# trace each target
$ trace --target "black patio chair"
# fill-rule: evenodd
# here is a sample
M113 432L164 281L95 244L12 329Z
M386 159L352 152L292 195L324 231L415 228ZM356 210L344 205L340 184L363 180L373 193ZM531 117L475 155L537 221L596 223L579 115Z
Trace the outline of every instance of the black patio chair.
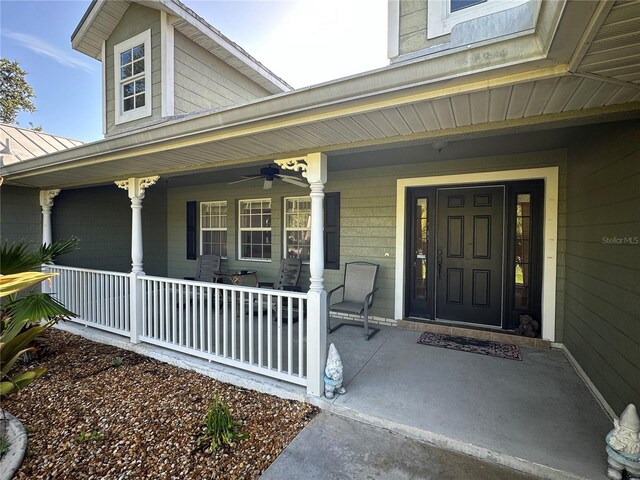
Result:
M278 290L300 291L300 287L296 286L300 276L302 263L300 259L294 258L288 258L281 261L278 276L276 282L272 283L268 282L258 282L258 287L265 288L272 288Z
M221 256L214 254L204 254L197 257L196 272L195 277L185 277L186 280L191 280L212 282L214 277L214 273L220 270L221 264Z
M345 270L344 283L328 292L327 301L327 310L328 314L327 325L329 334L343 326L361 326L356 324L345 322L339 324L331 329L331 312L335 312L362 315L364 315L364 321L365 339L369 340L380 330L376 328L369 328L368 321L368 311L373 305L374 295L377 290L375 284L379 265L367 262L351 262L345 264ZM343 289L343 296L342 301L331 304L332 295L336 292Z
M302 264L301 260L296 258L289 258L281 260L278 276L276 282L258 282L258 287L279 290L301 292L301 287L297 285L300 276ZM294 308L294 322L298 321L297 308ZM288 299L284 298L283 301L283 308L287 308L288 303ZM276 311L275 300L272 301L272 310ZM263 305L263 310L267 311L267 306ZM257 297L254 302L257 306Z

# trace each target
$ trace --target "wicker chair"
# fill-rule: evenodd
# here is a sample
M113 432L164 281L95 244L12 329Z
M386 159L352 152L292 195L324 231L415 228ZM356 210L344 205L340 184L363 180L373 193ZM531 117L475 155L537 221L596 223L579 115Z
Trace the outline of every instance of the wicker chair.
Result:
M351 262L345 264L345 270L344 283L328 292L327 303L327 309L328 313L327 326L330 333L345 325L350 326L360 326L352 323L340 323L332 329L330 322L331 316L331 312L364 315L364 321L365 339L369 340L380 330L376 328L369 328L368 321L368 311L373 305L374 295L377 290L375 286L379 265L367 262ZM339 290L343 290L343 297L341 301L331 304L332 295Z

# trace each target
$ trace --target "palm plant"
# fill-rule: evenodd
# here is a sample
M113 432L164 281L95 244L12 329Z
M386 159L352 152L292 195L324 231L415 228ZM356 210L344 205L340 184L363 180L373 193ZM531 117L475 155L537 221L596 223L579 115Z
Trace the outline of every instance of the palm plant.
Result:
M64 242L57 242L31 250L26 242L0 243L0 397L4 397L28 385L44 373L44 369L36 369L12 376L8 375L20 357L36 349L29 344L45 330L61 319L76 316L49 294L38 291L34 286L56 275L30 271L40 269L42 264L51 263L56 256L66 253L76 248L78 240L72 239Z

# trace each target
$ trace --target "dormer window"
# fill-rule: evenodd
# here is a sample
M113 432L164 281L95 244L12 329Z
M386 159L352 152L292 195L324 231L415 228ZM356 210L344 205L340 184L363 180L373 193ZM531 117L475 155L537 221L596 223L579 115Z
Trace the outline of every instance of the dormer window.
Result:
M483 3L487 3L487 0L450 0L450 12L454 12L473 6Z
M428 19L427 37L430 39L449 34L451 33L453 27L464 22L516 7L525 3L531 0L434 0L428 2L428 7L427 11Z
M115 123L119 124L151 115L151 31L148 30L119 44L114 47L115 86L116 93Z

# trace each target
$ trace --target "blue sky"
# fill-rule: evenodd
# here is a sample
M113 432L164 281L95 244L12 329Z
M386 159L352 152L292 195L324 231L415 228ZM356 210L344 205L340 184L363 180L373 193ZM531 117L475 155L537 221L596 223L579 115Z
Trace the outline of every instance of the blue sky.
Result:
M297 88L357 73L386 65L387 0L234 0L230 1L182 0L187 5L273 71ZM21 113L17 120L23 127L32 122L48 132L86 141L102 138L100 62L71 49L70 37L89 4L89 0L46 1L14 0L0 0L0 55L16 61L28 72L27 79L36 93L36 113Z

